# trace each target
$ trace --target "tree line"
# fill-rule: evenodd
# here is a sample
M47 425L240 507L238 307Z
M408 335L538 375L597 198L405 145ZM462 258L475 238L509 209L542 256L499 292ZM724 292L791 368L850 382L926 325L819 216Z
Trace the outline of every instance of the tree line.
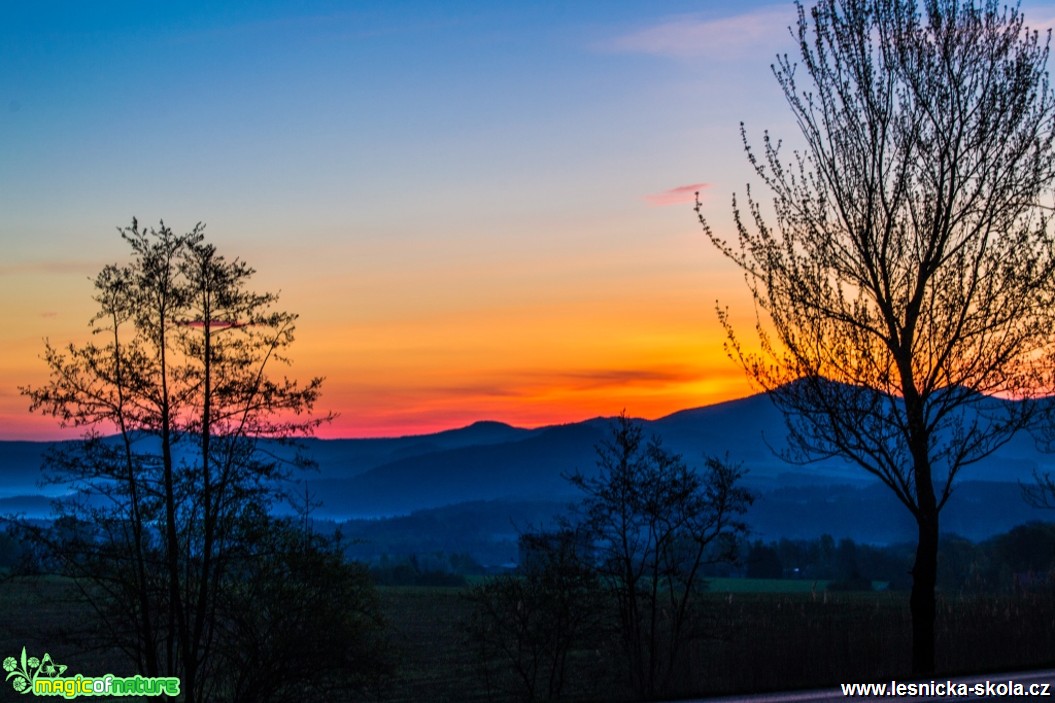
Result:
M821 583L820 588L834 590L870 590L874 588L908 591L911 587L911 567L914 549L911 543L884 545L861 544L846 538L837 540L828 534L812 540L783 539L766 542L757 539L743 543L739 573L748 578L805 580ZM949 595L977 594L1055 593L1055 523L1031 522L1016 527L1005 533L977 542L952 534L943 534L940 539L937 590Z

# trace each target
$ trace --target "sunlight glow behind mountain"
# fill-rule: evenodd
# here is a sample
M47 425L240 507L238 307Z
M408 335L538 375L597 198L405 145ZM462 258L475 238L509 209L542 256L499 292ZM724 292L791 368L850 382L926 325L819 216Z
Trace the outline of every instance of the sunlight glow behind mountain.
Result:
M714 302L730 307L736 327L749 333L755 321L742 277L706 240L692 210L692 195L699 189L710 225L732 238L731 198L751 177L738 134L741 120L757 140L766 129L794 144L795 128L768 68L776 52L792 51L793 3L750 0L735 5L681 0L656 5L623 0L561 4L378 2L141 3L118 0L107 3L16 4L6 9L0 28L0 248L0 440L69 437L48 418L30 416L17 387L44 382L43 339L58 345L90 339L91 276L128 253L114 229L138 221L186 232L199 220L220 252L255 266L257 289L281 292L281 308L300 314L292 377L326 376L320 409L341 414L324 437L420 434L488 418L529 427L627 412L647 419L752 393L740 369L726 358ZM1042 24L1055 15L1055 1L1025 0L1024 15Z

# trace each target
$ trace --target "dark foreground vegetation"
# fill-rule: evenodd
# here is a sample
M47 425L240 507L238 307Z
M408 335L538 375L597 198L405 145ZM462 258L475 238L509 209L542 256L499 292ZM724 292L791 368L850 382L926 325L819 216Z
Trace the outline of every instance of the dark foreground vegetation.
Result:
M711 635L693 643L686 656L688 664L671 695L700 695L803 688L903 677L910 664L911 625L907 592L829 592L820 584L815 592L744 591L796 586L794 581L718 579L701 603ZM393 701L499 701L524 699L513 670L491 665L468 643L466 627L475 608L466 588L420 587L379 587L379 594L395 665L394 674L377 680L369 691L349 692L351 699ZM940 595L938 618L938 669L942 674L973 673L1050 666L1055 659L1055 595L1049 590L999 595ZM50 651L56 660L85 673L135 673L112 652L92 650L68 637L71 617L84 622L85 615L70 612L67 601L76 594L73 583L49 577L28 577L0 582L0 617L6 626L0 634L0 655L17 655L23 646L38 656ZM573 701L632 700L611 632L601 627L589 647L571 651L562 699Z
M736 236L709 227L703 202L696 199L701 225L716 249L743 271L757 316L748 335L722 303L717 306L732 356L783 412L789 433L785 457L804 463L840 456L881 481L915 521L916 536L912 576L912 671L923 678L939 667L937 585L942 512L954 494L963 469L985 459L1020 432L1054 427L1048 403L1052 367L1051 302L1055 284L1055 228L1046 202L1055 186L1055 96L1048 79L1050 36L1031 28L1016 3L982 0L821 0L797 4L796 51L778 54L771 70L794 118L796 148L780 148L787 136L740 127L755 183L733 201ZM1016 400L996 409L993 396Z
M735 490L736 470L714 462L709 473L698 476L624 418L612 426L612 441L598 449L601 468L580 508L548 530L521 533L517 567L484 567L468 554L436 552L376 560L370 567L347 557L339 537L323 537L304 523L283 522L285 539L264 550L269 558L246 562L234 572L212 626L224 636L213 657L213 687L231 701L413 700L668 700L683 697L832 686L840 683L905 678L911 670L911 544L869 545L825 535L812 540L745 540L736 518L749 495ZM936 676L1047 667L1055 661L1055 524L1033 522L977 543L950 534L943 538L938 578ZM129 617L118 607L99 609L98 581L49 567L48 555L18 530L0 536L0 615L8 626L0 636L0 658L48 655L83 675L143 673L141 665L119 636ZM49 542L70 543L73 525L68 519L39 529ZM682 530L676 516L692 521L692 531Z

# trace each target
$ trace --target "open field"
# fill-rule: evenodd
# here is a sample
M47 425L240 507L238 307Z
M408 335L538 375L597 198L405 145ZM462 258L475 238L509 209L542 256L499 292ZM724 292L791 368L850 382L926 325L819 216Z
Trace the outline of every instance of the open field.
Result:
M91 613L78 606L76 586L72 580L53 576L0 578L0 659L11 657L19 658L24 647L29 657L41 658L48 653L54 662L68 667L66 677L81 674L88 676L111 674L119 676L132 676L140 672L118 652L97 646L90 633ZM7 694L13 694L7 682L0 681L0 700L11 700ZM124 697L119 700L131 703L162 700L154 697Z
M722 640L698 643L694 659L707 665L688 686L701 692L720 693L821 687L846 682L906 678L910 667L911 623L907 593L749 594L711 595L714 619ZM937 627L938 670L941 675L1030 668L1050 665L1055 659L1055 604L1050 596L980 597L940 597Z
M781 585L801 589L804 582L714 580L706 600L706 619L712 638L694 642L684 678L675 693L686 696L819 687L841 683L905 677L909 664L910 622L907 593L825 593L820 586L816 592L773 592ZM379 694L384 701L482 701L506 699L491 693L466 643L461 624L472 609L461 588L383 587L380 593L396 658L396 673ZM1047 594L1028 594L1012 597L980 596L939 598L938 665L941 675L1048 667L1055 661L1055 598ZM70 634L88 615L71 609L72 582L48 577L0 581L0 656L18 655L22 646L37 657L48 651L72 672L132 674L113 652L92 651ZM616 700L621 690L617 657L603 645L597 650L574 653L567 692L569 701Z
M379 589L392 641L397 653L397 673L386 693L385 700L398 701L484 701L489 699L485 688L475 684L474 661L471 652L467 650L459 623L467 617L472 606L463 598L461 588L388 587Z
M707 578L708 590L714 593L808 593L823 592L828 584L829 580L813 580L801 579L797 580L783 579L741 578Z
M712 591L707 597L707 616L714 638L696 642L678 694L689 696L822 687L847 682L905 678L910 664L910 617L907 593L825 593L821 585L816 592L773 592L780 584L801 589L804 582L740 582L732 579L712 581ZM388 700L502 700L488 697L486 682L478 680L471 651L466 651L459 624L470 612L458 589L401 588L381 590L393 637L404 658L396 678L387 692ZM941 675L1048 667L1055 661L1055 597L1040 594L1015 597L939 597L938 665ZM597 652L578 657L569 700L613 700L619 697L618 665Z

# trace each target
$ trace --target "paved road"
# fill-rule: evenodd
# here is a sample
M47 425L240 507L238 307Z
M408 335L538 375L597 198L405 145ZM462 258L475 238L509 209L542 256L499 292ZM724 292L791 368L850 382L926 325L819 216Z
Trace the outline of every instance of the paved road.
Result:
M937 678L922 682L940 684L937 693L944 693L950 680L954 685L954 689L967 686L967 695L899 695L888 691L887 695L844 695L840 688L747 696L700 699L678 703L842 703L863 703L867 701L927 701L952 703L956 702L1003 701L1055 701L1055 670L1036 671L948 678ZM1024 695L1014 695L1017 688ZM887 689L892 688L887 681Z

